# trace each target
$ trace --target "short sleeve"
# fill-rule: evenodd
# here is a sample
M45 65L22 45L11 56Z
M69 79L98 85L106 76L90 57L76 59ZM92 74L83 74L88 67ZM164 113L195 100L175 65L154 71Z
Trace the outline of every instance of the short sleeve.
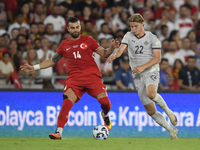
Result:
M91 47L91 48L94 52L99 46L99 45L96 40L95 40L90 36L89 35L89 40Z
M159 39L154 35L152 38L151 43L152 41L151 45L152 43L152 49L161 49L161 43Z
M126 33L123 38L121 42L123 44L129 45L128 44L128 33Z
M63 55L64 47L64 41L62 41L58 48L56 52L60 54L61 55Z
M115 82L121 80L121 72L119 68L115 73Z

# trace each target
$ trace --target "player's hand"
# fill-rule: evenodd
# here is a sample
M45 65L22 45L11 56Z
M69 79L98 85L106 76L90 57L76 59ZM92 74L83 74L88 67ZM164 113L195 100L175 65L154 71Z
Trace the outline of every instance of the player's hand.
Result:
M114 40L113 38L111 41L111 45L113 49L120 47L119 46L119 42L117 38Z
M131 71L134 73L141 74L139 73L143 72L145 68L142 66L138 66L136 67Z
M114 53L114 54L110 56L107 60L107 62L111 63L112 60L116 59L116 53Z
M30 65L26 64L25 64L21 66L20 65L20 69L26 73L33 73L34 71L34 67Z

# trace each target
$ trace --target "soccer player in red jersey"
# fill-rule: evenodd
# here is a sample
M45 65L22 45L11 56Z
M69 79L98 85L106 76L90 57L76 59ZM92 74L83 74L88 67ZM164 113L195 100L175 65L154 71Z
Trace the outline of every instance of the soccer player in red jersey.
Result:
M111 47L107 49L102 48L91 36L80 35L81 29L80 22L77 18L73 17L68 17L68 30L70 34L70 38L63 40L53 57L37 65L32 66L27 64L21 66L21 70L27 73L30 73L36 70L40 69L44 69L54 65L57 62L63 57L68 60L69 66L69 73L63 93L63 103L57 121L57 128L55 133L48 135L52 139L61 139L63 129L68 120L69 116L68 115L74 103L79 101L82 95L86 92L93 97L95 97L101 105L102 111L102 116L104 120L104 124L110 131L112 126L109 118L108 113L111 107L111 104L107 95L107 90L105 86L102 81L102 77L95 61L94 60L94 51L102 57L108 58L115 48L119 47L119 44L117 40L112 39Z

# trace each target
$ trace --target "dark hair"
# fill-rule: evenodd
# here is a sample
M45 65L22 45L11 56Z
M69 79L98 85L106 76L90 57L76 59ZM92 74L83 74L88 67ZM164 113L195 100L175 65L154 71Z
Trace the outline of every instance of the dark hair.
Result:
M85 19L84 24L88 23L92 23L92 21L90 20L86 20Z
M6 39L5 38L3 35L0 35L0 38Z
M99 44L103 41L101 40L106 40L107 42L107 39L106 38L102 38L100 39L99 40Z
M192 7L188 4L184 4L180 6L180 8L184 7L188 9L192 10Z
M39 22L38 25L44 25L44 23L43 22Z
M101 29L104 25L109 25L106 23L102 23L101 25Z
M37 25L38 27L38 23L34 23L36 22L32 23L31 22L30 27L33 25Z
M173 30L170 34L169 39L169 41L173 40L173 38L177 33L178 31L177 30Z
M20 15L23 15L23 12L20 10L18 10L15 15L16 17Z
M22 36L26 39L26 36L23 34L19 34L16 39L18 40L19 37Z
M5 36L3 37L8 36L10 40L10 35L8 33L4 33L3 36Z
M15 39L11 39L9 43L10 46L11 42L15 41L17 45L17 50L19 46L17 40Z
M37 40L41 41L41 39L40 38L36 38L34 41L34 44Z
M164 41L163 39L161 43L165 42L165 41L169 42L169 40L168 39L164 39Z
M168 26L164 24L161 26L161 30L165 29L163 28L168 28Z
M4 20L0 20L0 27L2 28L6 28L7 24L8 23Z
M181 59L175 59L173 67L174 70L175 68L176 62L179 61L180 62L182 67L184 66L184 65Z
M195 59L196 60L195 56L190 56L187 58L187 62L189 59Z
M7 54L8 54L10 58L11 56L10 52L6 51L2 53L4 54L2 55L3 57Z
M69 23L77 23L75 22L79 21L79 19L75 17L71 17L67 18L67 25L69 25Z
M13 28L11 32L11 34L14 30L18 30L19 32L19 28Z
M41 2L39 2L35 4L35 7L39 6L37 5L42 5L44 7L43 3Z
M164 58L162 58L160 62L160 65L163 61L167 61L168 63L168 59Z
M53 24L51 23L49 23L44 26L47 27L49 25L53 26Z

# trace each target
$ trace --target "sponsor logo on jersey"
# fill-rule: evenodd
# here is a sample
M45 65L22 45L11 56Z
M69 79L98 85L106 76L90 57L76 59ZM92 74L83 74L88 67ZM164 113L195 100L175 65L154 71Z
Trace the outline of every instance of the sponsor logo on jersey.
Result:
M74 45L73 48L77 48L78 46L79 45Z
M72 48L67 48L66 51L67 51Z
M87 48L87 44L86 43L82 43L80 46L81 49L86 49Z
M135 43L135 41L133 40L131 41Z

